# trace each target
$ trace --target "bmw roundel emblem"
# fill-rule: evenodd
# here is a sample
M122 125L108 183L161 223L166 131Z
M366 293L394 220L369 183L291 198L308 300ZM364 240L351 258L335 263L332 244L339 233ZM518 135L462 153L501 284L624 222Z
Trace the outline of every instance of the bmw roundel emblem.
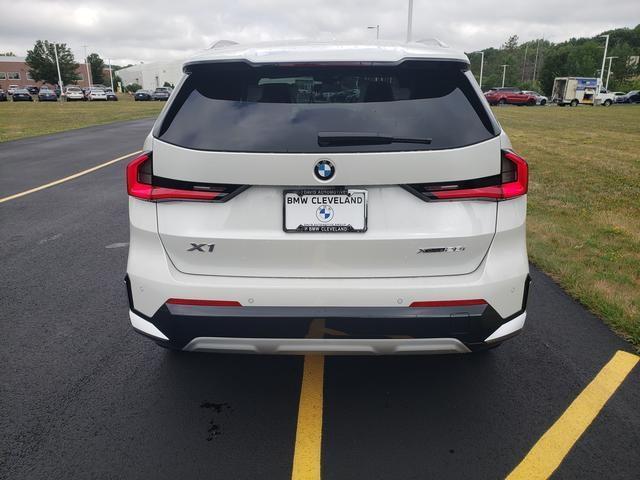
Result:
M329 180L334 176L335 172L335 168L331 162L326 159L318 161L314 168L314 172L317 178L324 181Z
M316 215L318 219L319 220L324 223L328 222L332 220L334 215L334 212L332 207L328 205L322 205L318 207L316 211Z

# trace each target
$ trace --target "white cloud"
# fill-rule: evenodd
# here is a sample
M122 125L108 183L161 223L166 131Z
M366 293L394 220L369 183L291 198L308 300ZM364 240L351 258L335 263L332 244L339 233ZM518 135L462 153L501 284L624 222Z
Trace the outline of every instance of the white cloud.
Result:
M322 0L310 3L297 0L236 0L228 1L186 0L176 1L160 0L109 4L92 0L80 2L67 0L28 0L20 2L21 9L15 8L14 0L0 0L0 50L11 50L22 56L39 38L68 43L79 60L83 54L83 45L116 63L146 62L170 58L183 58L205 48L218 39L230 39L241 42L301 38L329 40L374 40L376 30L366 30L367 26L380 24L380 39L404 40L406 34L407 2L402 0ZM560 41L571 37L590 36L607 29L634 25L639 21L637 0L618 0L604 7L594 0L541 0L533 4L529 2L511 3L506 8L504 2L484 0L433 1L414 0L414 38L437 37L454 47L470 51L500 45L512 34L518 34L522 41L542 36L553 41Z

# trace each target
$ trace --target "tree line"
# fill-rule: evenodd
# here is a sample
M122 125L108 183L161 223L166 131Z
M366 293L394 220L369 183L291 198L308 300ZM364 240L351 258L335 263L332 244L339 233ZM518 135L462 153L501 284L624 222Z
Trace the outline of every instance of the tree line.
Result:
M555 77L568 76L598 77L602 63L604 40L600 35L589 38L575 38L559 43L553 43L542 38L520 43L517 35L513 35L499 48L484 49L483 90L502 85L503 65L507 65L505 72L505 86L513 86L529 90L537 90L550 95ZM612 61L609 90L627 91L640 88L640 64L631 60L640 56L640 24L633 28L620 28L601 33L610 35L607 56L617 57ZM54 44L46 40L37 40L33 49L27 51L26 62L33 80L57 85L58 77L55 60ZM77 63L70 49L63 43L56 43L61 77L64 84L73 84L79 80ZM110 83L104 75L105 63L97 53L91 53L87 59L90 66L92 84ZM468 53L473 74L479 79L481 55L476 52ZM604 76L606 81L609 62L606 62ZM114 72L121 67L112 66ZM114 84L120 80L116 75Z
M31 77L35 81L39 81L53 85L58 84L58 74L55 55L57 50L58 62L60 69L60 76L64 85L75 84L80 78L79 65L75 60L74 56L69 47L64 43L53 43L46 40L37 40L33 48L27 51L26 61ZM96 53L90 53L87 58L92 84L102 84L111 83L107 74L105 78L104 71L106 66L104 60ZM113 82L116 84L119 79L116 75ZM112 66L112 70L117 70L118 66Z
M599 77L603 59L605 39L599 35L610 35L607 56L618 57L612 60L609 90L616 91L626 91L640 88L640 67L634 57L640 56L640 24L634 28L622 28L606 31L591 38L575 38L559 43L553 43L542 38L520 43L517 35L513 35L499 48L489 48L484 51L484 62L482 86L483 90L502 85L503 65L507 65L505 75L505 86L513 86L528 90L538 90L550 95L555 77L566 76ZM475 52L468 54L475 77L479 80L481 54ZM603 77L605 82L608 72L609 60L607 60Z

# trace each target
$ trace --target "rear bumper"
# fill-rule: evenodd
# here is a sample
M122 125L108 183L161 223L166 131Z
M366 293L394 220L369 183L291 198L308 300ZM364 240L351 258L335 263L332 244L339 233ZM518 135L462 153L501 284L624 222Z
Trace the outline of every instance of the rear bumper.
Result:
M136 310L132 302L130 284L127 278L130 307L130 320L135 330L165 346L181 350L238 353L291 354L317 353L330 354L399 354L464 353L483 349L512 337L521 331L525 321L529 278L525 287L522 309L513 315L503 319L489 304L417 308L407 307L230 307L165 304L153 316L148 317Z
M242 277L186 274L178 271L167 256L157 231L155 204L130 198L131 231L127 280L132 323L136 330L169 347L193 350L281 353L417 353L465 351L484 348L513 336L523 328L525 318L528 278L528 266L525 237L526 196L500 204L493 241L481 264L470 274L426 277L386 278L310 278ZM437 302L466 299L483 299L488 303L450 310L442 307L425 309L407 307L415 302ZM171 298L234 301L242 305L234 307L185 307L166 303Z

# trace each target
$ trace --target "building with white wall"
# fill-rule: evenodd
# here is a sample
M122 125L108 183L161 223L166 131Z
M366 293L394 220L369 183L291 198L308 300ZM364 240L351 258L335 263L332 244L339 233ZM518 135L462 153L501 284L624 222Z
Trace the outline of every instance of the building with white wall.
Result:
M182 65L186 59L163 62L142 63L121 69L117 73L123 81L123 88L134 83L141 85L143 89L151 90L163 86L166 81L175 86L182 77ZM208 49L222 48L238 44L236 42L228 40L218 40L211 45Z
M141 85L143 89L151 90L163 86L166 81L175 86L182 76L182 68L183 60L176 60L168 62L163 62L143 63L124 68L117 71L117 75L122 79L123 87L135 83Z

